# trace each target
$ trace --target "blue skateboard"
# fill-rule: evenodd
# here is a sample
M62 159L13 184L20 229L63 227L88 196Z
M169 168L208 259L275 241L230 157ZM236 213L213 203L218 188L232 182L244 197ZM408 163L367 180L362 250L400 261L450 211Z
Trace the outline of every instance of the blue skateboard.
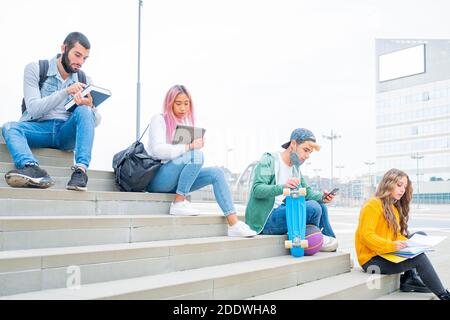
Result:
M304 188L294 189L284 188L283 193L286 197L286 216L288 231L288 240L285 241L285 248L291 250L291 255L294 257L300 257L304 256L304 248L308 248L308 242L305 238L306 234L306 210L305 201L306 189Z

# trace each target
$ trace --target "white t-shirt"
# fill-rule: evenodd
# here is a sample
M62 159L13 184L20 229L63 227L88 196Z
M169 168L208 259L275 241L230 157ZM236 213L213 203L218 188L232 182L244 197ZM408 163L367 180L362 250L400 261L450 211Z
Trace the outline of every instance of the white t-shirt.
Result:
M284 185L287 181L288 179L293 177L293 166L289 166L285 163L281 157L281 153L279 153L279 163L280 163L276 184L280 184ZM282 203L285 197L284 195L280 195L275 198L274 209L279 207Z

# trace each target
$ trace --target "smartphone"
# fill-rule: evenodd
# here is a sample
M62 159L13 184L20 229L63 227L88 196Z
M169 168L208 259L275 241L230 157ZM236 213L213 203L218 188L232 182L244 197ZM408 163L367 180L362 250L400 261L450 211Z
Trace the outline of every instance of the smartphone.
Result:
M336 195L336 194L339 190L339 188L334 188L331 192L324 194L323 198L329 197L327 196L331 194L335 195Z

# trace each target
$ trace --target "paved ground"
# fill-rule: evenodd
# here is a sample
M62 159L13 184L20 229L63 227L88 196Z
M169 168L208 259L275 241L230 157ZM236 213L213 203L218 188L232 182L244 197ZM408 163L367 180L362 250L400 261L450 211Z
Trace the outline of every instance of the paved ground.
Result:
M450 288L450 205L421 205L419 209L414 204L411 209L409 225L410 231L413 232L421 230L430 235L441 236L447 236L447 239L437 246L435 251L428 253L428 255L440 277L445 287ZM339 241L339 250L351 253L357 267L358 264L355 253L354 244L354 234L357 226L360 208L350 207L330 207L329 210L330 219L334 230ZM221 214L219 206L215 203L203 202L205 203L195 202L194 207L201 209L202 213L212 213ZM237 213L243 215L245 211L245 206L241 205L236 205Z

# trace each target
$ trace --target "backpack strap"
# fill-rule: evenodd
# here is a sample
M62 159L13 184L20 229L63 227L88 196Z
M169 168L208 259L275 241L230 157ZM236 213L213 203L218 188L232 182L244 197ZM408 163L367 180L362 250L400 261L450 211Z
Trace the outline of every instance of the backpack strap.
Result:
M82 83L87 84L86 74L81 70L80 69L77 73L78 77L78 81Z
M49 67L49 61L47 60L39 60L39 80L38 84L39 88L40 91L42 87L44 82L46 81ZM26 106L24 98L23 97L22 103L22 107L21 105L22 111L22 115L26 110Z
M149 123L144 131L138 141L140 141L143 137L148 129L150 125L150 123Z
M43 85L47 78L47 75L49 67L49 61L47 60L39 60L39 89L41 89Z
M43 85L43 83L48 79L47 75L49 67L49 61L47 60L39 60L39 89L40 91ZM86 84L87 82L86 74L81 70L77 71L79 83L80 82ZM23 98L22 103L22 115L26 110L25 100Z

